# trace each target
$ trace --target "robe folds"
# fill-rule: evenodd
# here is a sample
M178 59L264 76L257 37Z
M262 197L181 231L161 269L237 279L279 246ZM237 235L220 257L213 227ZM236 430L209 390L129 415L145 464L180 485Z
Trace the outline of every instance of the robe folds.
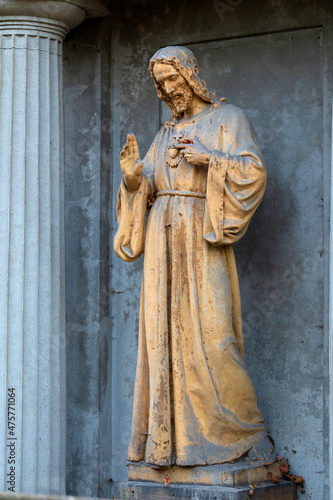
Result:
M243 236L263 196L266 184L266 167L252 126L243 110L222 102L218 107L209 106L193 117L181 119L171 126L167 124L161 128L143 161L144 167L141 184L135 192L129 192L123 180L119 189L117 211L118 229L114 242L115 251L121 259L131 262L144 253L144 263L140 312L138 356L136 374L131 438L127 459L163 466L175 464L185 466L222 463L238 459L267 434L250 375L245 365L238 279L232 244ZM212 153L208 168L195 166L182 159L175 169L166 164L169 157L168 147L181 135L185 137L197 137ZM146 198L154 193L158 195L150 209Z

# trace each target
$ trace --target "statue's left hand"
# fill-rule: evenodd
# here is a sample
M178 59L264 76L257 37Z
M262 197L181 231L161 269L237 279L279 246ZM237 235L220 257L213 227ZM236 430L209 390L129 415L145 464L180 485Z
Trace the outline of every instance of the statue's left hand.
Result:
M197 138L191 138L194 144L190 144L174 143L171 148L176 148L180 150L180 154L185 158L188 163L198 166L202 166L207 167L209 164L211 153Z

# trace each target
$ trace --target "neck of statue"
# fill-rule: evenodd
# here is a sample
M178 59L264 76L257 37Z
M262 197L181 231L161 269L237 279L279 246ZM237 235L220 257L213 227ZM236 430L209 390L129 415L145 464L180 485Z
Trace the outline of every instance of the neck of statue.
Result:
M185 109L183 117L191 117L196 115L205 109L209 104L198 96L194 94L194 96L190 104L186 110Z

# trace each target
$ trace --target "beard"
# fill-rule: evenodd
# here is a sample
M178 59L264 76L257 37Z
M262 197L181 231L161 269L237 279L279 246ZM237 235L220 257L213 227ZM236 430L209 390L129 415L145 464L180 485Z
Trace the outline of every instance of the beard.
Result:
M188 107L192 101L194 94L193 90L190 86L186 85L182 89L178 90L172 98L172 102L174 106L176 109L177 113L183 113Z

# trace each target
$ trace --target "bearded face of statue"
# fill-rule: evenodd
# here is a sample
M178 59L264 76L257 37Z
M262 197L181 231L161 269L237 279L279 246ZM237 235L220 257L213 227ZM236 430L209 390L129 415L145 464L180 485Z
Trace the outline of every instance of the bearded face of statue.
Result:
M166 94L170 97L175 108L178 113L184 112L189 106L193 100L194 92L187 82L177 71L171 64L163 63L156 63L153 70L156 79Z

